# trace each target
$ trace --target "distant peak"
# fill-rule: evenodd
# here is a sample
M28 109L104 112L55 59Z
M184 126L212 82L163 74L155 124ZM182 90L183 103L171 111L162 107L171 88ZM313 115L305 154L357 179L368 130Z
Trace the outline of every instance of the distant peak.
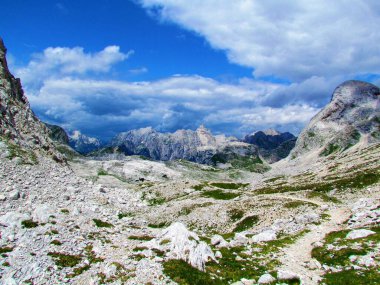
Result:
M209 131L202 123L197 129L196 131L199 132L209 132Z
M268 130L264 130L263 132L265 135L272 136L276 136L282 134L274 129L266 129Z

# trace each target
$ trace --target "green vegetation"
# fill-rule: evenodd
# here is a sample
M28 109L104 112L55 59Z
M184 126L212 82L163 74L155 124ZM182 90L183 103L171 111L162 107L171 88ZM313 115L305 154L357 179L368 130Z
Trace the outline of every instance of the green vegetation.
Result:
M239 232L247 230L251 228L258 223L259 219L260 218L256 215L252 215L254 216L249 216L245 218L241 221L237 223L234 230L235 232Z
M149 199L148 202L149 206L163 205L161 204L165 203L166 199L162 197L154 197L156 198Z
M153 228L163 228L169 224L166 222L162 222L157 224L151 224L153 223L148 224L148 227Z
M32 151L27 151L22 148L22 147L7 140L4 141L7 145L9 153L8 158L9 159L11 160L17 157L21 158L23 164L29 164L34 165L38 163L38 160L36 154Z
M205 191L201 194L203 197L207 197L216 199L221 200L228 200L236 198L236 197L241 196L237 193L229 193L225 192L222 190L208 190L210 191Z
M295 208L308 204L314 205L315 204L304 202L305 201L300 201L294 200L296 201L291 201L284 204L283 206L286 208L290 209Z
M138 236L132 235L128 237L128 239L133 240L148 241L152 240L155 237L145 235L141 236Z
M219 280L213 280L209 274L201 271L193 267L184 261L180 260L169 260L163 263L164 268L163 272L172 279L172 280L180 285L220 285L224 283Z
M360 271L353 269L346 270L339 272L333 273L329 273L325 274L321 284L332 285L375 285L380 284L380 273L378 269L368 269Z
M239 220L244 216L245 212L243 210L239 209L232 209L228 211L229 216L231 220L232 221L234 222Z
M67 209L61 209L61 213L68 214L69 212L69 210Z
M261 188L256 190L255 193L260 194L271 194L278 193L293 192L307 190L312 190L316 192L328 192L334 190L344 190L348 188L361 189L376 183L380 181L380 168L363 171L358 171L350 174L343 177L337 177L333 179L324 181L319 183L314 183L294 185L280 185L276 187L267 187Z
M111 223L105 222L99 219L93 219L93 221L97 227L111 228L114 227Z
M380 273L378 269L369 267L355 270L351 269L353 264L350 259L350 256L354 255L359 256L367 255L369 253L377 250L377 245L380 241L380 225L369 229L377 233L367 237L351 240L345 239L350 230L345 230L333 232L329 234L325 237L323 246L314 248L312 251L312 257L316 259L323 264L338 268L344 268L342 271L333 273L325 273L322 283L331 285L350 284L379 284L380 280Z
M341 201L335 197L327 195L326 193L314 191L312 191L307 194L308 199L309 198L319 198L323 200L324 202L341 203Z
M220 182L216 183L212 183L208 184L210 185L217 188L226 189L236 190L239 189L244 188L250 184L248 183L235 183Z
M319 154L322 156L328 156L335 152L339 151L341 147L338 145L336 145L331 143Z
M128 181L124 178L115 174L110 173L105 170L106 169L101 168L99 170L98 168L98 172L97 175L100 176L111 176L121 181L122 182L126 182Z
M126 217L130 217L134 216L134 213L129 212L125 212L123 213L119 213L118 215L118 219L122 219Z
M86 265L76 268L73 269L73 273L67 275L68 278L72 278L81 274L86 271L90 269L92 267L89 265Z
M39 225L38 223L33 221L34 220L28 219L30 220L25 220L21 222L22 226L25 228L34 228L38 226Z
M71 255L63 253L53 252L49 252L48 255L52 257L56 265L62 268L63 267L73 267L80 263L82 259L83 258L79 255Z
M63 243L58 240L53 240L53 242L52 240L50 244L58 246L63 245L61 244Z
M93 246L91 243L84 248L85 253L87 258L91 265L92 264L102 262L104 261L104 258L98 257L96 255L94 251L93 250Z
M13 248L11 247L0 247L0 254L9 253L7 252L12 252L13 250Z

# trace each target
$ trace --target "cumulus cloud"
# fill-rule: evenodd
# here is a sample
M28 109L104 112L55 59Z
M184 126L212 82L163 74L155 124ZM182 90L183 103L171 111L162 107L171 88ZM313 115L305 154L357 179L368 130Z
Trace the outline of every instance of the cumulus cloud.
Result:
M115 64L126 59L129 55L120 52L119 47L108 47L98 53L85 53L83 48L48 48L43 53L35 55L26 67L17 70L23 82L32 107L42 120L60 125L69 130L78 129L90 135L106 138L110 138L119 132L142 127L151 126L160 131L174 131L181 128L194 129L203 123L215 132L239 136L252 131L272 127L297 133L303 126L318 110L318 105L306 103L314 98L317 103L319 99L317 93L326 91L331 83L323 78L313 78L302 83L292 84L279 84L251 78L243 78L233 84L223 83L213 79L195 75L176 75L158 80L133 82L100 79L95 79L92 72L107 72ZM301 95L308 89L313 89L310 99Z
M134 52L122 53L119 46L107 46L101 51L94 53L86 53L82 47L66 48L68 47L51 47L47 48L41 53L34 54L32 59L26 67L16 69L16 75L21 78L25 84L36 84L49 77L54 76L61 76L73 74L81 75L91 72L108 72L113 65L126 59Z
M301 126L315 114L318 109L304 105L287 105L277 108L260 105L261 95L279 89L278 85L260 82L256 85L245 80L237 85L223 84L212 79L198 76L176 76L157 81L143 82L102 81L69 78L51 79L45 80L42 88L28 94L31 103L37 113L45 120L58 123L69 129L80 129L93 135L111 137L118 132L140 127L151 126L161 131L174 131L180 128L187 128L194 129L203 123L214 131L238 136L251 131L268 127L276 127L284 130L289 129L297 132Z
M338 0L333 1L325 0L312 1L296 0L288 1L262 0L195 0L191 1L183 0L138 0L140 4L148 10L150 14L158 17L162 20L172 21L205 37L212 46L226 51L229 59L235 63L254 68L254 76L275 76L289 79L295 82L300 82L314 76L324 78L346 75L352 76L363 73L380 73L380 55L378 47L380 40L380 6L378 1L372 0L358 0L354 1Z

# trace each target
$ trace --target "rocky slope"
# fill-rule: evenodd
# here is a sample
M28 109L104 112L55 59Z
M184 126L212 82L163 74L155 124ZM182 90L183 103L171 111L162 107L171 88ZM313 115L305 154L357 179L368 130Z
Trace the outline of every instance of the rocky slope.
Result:
M290 152L294 147L297 138L292 134L288 132L282 133L272 129L267 129L269 130L255 132L251 134L247 135L243 138L243 142L249 143L257 146L260 154L267 162L272 163L276 162L288 156Z
M292 159L309 155L311 158L326 157L346 150L360 142L366 145L380 141L380 89L376 86L365 82L352 80L343 83L335 89L330 103L311 120L307 127L303 130L298 139L295 147L292 151L290 157Z
M28 152L28 156L23 156L24 160L30 163L34 163L40 153L46 154L61 162L64 158L56 151L52 142L49 137L49 131L45 125L37 118L30 108L29 103L23 92L20 80L14 77L9 71L6 58L6 49L0 37L0 110L1 114L0 119L0 138L3 144L8 145L9 149L7 157L21 157L21 152Z
M69 137L66 132L62 127L56 125L52 125L47 123L45 123L46 127L50 130L50 134L49 136L52 140L61 144L69 145Z

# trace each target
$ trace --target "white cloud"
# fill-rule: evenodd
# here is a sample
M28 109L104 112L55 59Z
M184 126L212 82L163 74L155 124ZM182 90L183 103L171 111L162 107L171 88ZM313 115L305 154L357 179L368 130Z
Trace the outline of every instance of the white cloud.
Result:
M74 74L84 74L90 72L108 72L113 65L119 62L126 60L133 52L133 50L123 54L118 46L108 46L99 52L93 53L86 53L82 47L66 48L68 47L50 47L45 49L42 53L34 54L32 59L26 67L16 69L16 75L22 78L24 84L35 83L52 76L58 76Z
M241 135L243 131L251 131L275 125L281 127L296 125L295 131L314 115L317 109L299 104L276 107L262 106L260 102L263 95L271 93L281 87L272 83L256 82L247 79L236 85L224 84L209 78L197 76L174 76L163 80L140 82L102 81L70 78L48 79L44 81L42 88L28 94L32 106L42 117L52 121L62 122L69 129L92 129L99 135L106 130L110 132L106 136L133 128L152 126L163 131L173 131L179 128L196 128L199 124L204 123L217 131L229 134Z
M313 76L324 77L347 75L353 75L363 73L380 73L380 55L378 45L380 41L380 5L378 0L358 0L354 1L340 0L314 0L310 1L300 0L277 1L273 0L192 0L142 0L138 1L153 15L159 15L160 19L172 21L198 33L206 38L213 47L226 50L229 58L232 62L253 68L255 76L264 76L273 75L299 82Z

